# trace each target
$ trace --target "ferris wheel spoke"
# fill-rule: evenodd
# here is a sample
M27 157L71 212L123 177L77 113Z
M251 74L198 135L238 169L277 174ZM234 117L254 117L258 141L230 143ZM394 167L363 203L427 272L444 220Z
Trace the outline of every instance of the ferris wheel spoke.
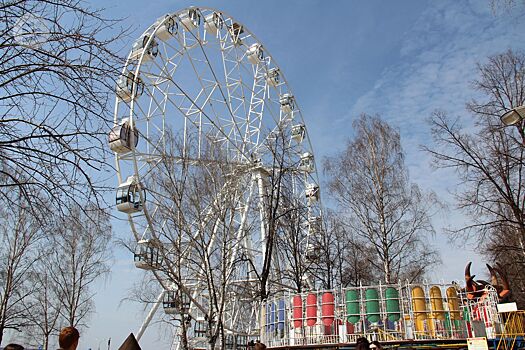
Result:
M231 124L223 124L223 128L224 127L232 126L230 130L236 130L236 132L240 134L241 132L238 126L235 122L235 115L236 111L232 110L232 106L230 101L227 97L223 90L222 85L219 81L219 77L212 65L210 63L206 51L205 46L201 44L200 47L202 53L205 58L205 61L210 71L213 76L214 81L217 82L221 96L225 106L226 106L231 117ZM226 88L228 85L228 81L225 82ZM230 131L229 136L231 137L232 133ZM240 140L241 143L244 140Z
M204 89L203 81L207 80L217 85L225 102L225 104L230 112L231 114L231 110L223 93L217 75L214 70L208 59L204 46L200 40L197 40L203 55L204 55L204 59L200 62L204 62L209 70L213 76L214 80L202 78L203 74L198 71L194 62L199 60L192 59L190 54L186 47L184 47L187 53L186 55L190 61L193 69L201 84ZM194 34L190 32L191 36ZM219 122L218 125L222 125ZM193 38L196 39L198 38Z
M243 134L241 128L238 124L242 124L246 119L248 113L245 101L245 92L242 84L242 80L233 77L234 73L239 72L239 68L240 63L235 44L227 46L226 41L221 41L221 51L223 63L223 71L226 89L227 93L226 97L232 113L232 125L236 126L230 130L235 133L233 137L238 137L242 138Z
M267 87L266 80L259 67L259 64L255 68L253 86L251 90L251 95L248 114L246 120L246 129L244 139L249 140L250 152L253 153L253 148L258 144L259 140L260 130L262 123L262 119L265 106L264 99Z
M221 195L218 195L213 204L209 205L207 209L204 210L205 213L202 219L196 218L188 227L195 227L194 234L189 237L190 241L198 241L199 237L202 233L201 227L206 226L208 221L212 219L214 214L215 208L221 199ZM186 259L191 252L191 245L186 250L181 253L181 258ZM230 184L225 184L220 192L223 193L229 191Z
M221 134L228 139L228 136L220 126L220 123L218 123L209 116L203 109L204 106L197 105L196 101L187 94L184 89L181 88L172 78L171 81L174 85L184 96L196 110L206 117L210 124L212 126ZM167 100L171 102L171 104L177 108L182 115L187 116L188 112L178 105L167 95ZM198 129L202 126L190 119L191 123ZM241 155L243 153L237 144L233 144L233 147L237 149ZM246 154L244 154L244 158L248 158ZM208 97L207 101L210 99Z

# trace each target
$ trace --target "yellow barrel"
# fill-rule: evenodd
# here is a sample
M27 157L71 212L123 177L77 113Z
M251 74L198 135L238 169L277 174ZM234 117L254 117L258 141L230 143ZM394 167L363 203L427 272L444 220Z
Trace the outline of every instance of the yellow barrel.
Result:
M453 320L460 320L461 318L459 307L459 302L457 292L455 288L453 287L449 287L446 291L447 298L448 302L448 308L450 312L450 319Z
M441 290L438 286L434 286L432 287L431 287L429 292L430 296L430 301L432 314L433 318L440 320L444 320L445 318L444 308L443 304L443 300Z
M424 291L420 286L412 287L411 295L412 293L412 303L413 311L415 319L415 328L417 332L425 332L424 322L427 317L427 312L425 296Z

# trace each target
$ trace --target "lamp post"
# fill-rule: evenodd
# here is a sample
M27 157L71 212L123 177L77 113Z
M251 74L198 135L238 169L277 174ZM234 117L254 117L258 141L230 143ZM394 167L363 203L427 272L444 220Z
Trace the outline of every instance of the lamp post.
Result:
M505 126L509 126L518 124L519 123L524 119L525 119L525 106L519 106L508 111L500 117L501 121Z
M525 147L525 125L521 125L525 119L525 105L513 108L505 113L500 117L502 123L506 126L515 126L518 128L518 132L521 136L522 146Z
M522 139L522 144L525 149L525 124L521 129L519 126L525 119L525 105L513 108L505 113L500 117L502 123L506 126L510 126L514 125L517 126ZM525 255L525 249L523 241L523 235L519 239L520 246L522 251L522 254Z

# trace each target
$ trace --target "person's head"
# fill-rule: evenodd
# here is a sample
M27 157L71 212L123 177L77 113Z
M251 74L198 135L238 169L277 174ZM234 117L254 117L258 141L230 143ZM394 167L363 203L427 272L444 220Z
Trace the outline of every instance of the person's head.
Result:
M369 349L380 350L382 350L382 346L381 345L378 341L372 341L369 346Z
M356 349L359 350L368 350L369 348L370 343L369 343L368 339L364 337L361 337L357 339L356 344Z
M79 337L79 333L77 329L73 327L66 327L61 330L61 331L59 335L59 344L62 349L69 350L74 350L77 348L78 344Z
M266 345L262 343L258 340L257 341L255 344L255 350L264 350L266 349Z
M4 348L4 350L24 350L24 347L18 344L11 343L11 344L6 345Z

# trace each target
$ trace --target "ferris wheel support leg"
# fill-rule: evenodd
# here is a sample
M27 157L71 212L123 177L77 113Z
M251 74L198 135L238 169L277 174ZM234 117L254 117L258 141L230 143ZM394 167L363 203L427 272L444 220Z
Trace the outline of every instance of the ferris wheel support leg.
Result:
M159 307L162 303L165 290L163 290L159 295L155 303L138 331L136 337L137 343L141 338L152 319Z
M237 233L236 238L236 242L240 242L244 233L247 219L247 214L250 203L252 198L253 192L253 181L250 181L249 189L249 193L247 198L244 204L244 207L242 211L240 223ZM228 266L229 271L233 266L239 250L239 244L235 244L233 248L233 253L231 256ZM243 240L245 246L250 253L251 251L251 244L248 243L246 237ZM254 277L252 272L250 272L250 278Z
M265 201L266 195L266 190L263 178L261 172L256 172L256 179L258 184L259 196L259 206L261 226L261 234L260 238L262 243L262 255L264 260L266 253L266 246L267 234L266 230L267 220L266 205Z

